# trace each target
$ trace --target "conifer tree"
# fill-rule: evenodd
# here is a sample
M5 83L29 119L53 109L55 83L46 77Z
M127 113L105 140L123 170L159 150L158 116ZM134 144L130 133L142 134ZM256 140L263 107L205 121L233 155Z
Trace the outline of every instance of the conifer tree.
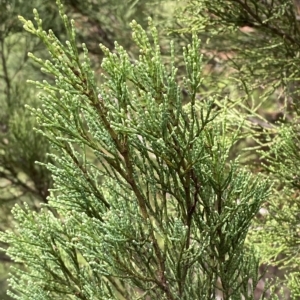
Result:
M35 0L24 5L23 1L16 0L12 2L5 0L0 3L1 14L0 19L1 26L0 33L0 57L1 61L0 70L0 170L1 191L0 200L9 209L8 202L22 201L33 202L38 208L38 202L46 202L47 190L51 185L51 179L48 172L44 168L38 167L34 164L34 160L46 161L45 154L49 151L47 142L36 135L32 128L36 126L35 118L30 118L24 108L24 103L35 107L39 107L39 102L35 100L33 91L29 89L25 83L28 76L35 78L47 78L47 75L37 74L35 70L35 65L28 61L27 52L35 53L46 59L47 55L41 46L41 42L38 38L24 32L18 18L18 14L28 18L32 11L32 6L39 7L39 11L44 15L43 23L44 29L49 30L49 25L59 38L64 38L63 23L60 19L55 3L48 1ZM99 47L97 45L97 51L92 47L100 42L112 49L114 40L126 41L126 47L130 52L134 52L127 43L129 39L128 18L135 17L141 22L145 20L145 15L157 2L136 1L129 6L124 4L117 7L117 2L111 1L107 2L99 0L91 2L66 1L66 9L69 15L74 16L78 25L87 29L80 32L78 42L87 41L93 53L98 55L98 61L93 55L93 62L95 66L95 72L99 71L99 62L102 55ZM163 15L152 13L158 24ZM6 220L2 220L2 225L8 226ZM102 8L103 14L96 13ZM156 9L160 9L159 4ZM100 34L95 34L96 30Z
M244 243L251 221L269 195L270 184L259 175L254 176L239 166L238 159L230 160L231 149L243 136L242 119L231 106L218 106L218 96L205 97L199 101L197 94L203 78L199 39L194 35L191 44L184 47L183 54L186 73L182 86L178 85L174 45L170 45L170 60L168 64L163 61L157 31L150 19L147 31L135 22L131 23L133 39L141 54L133 60L117 42L113 52L101 45L105 57L102 62L103 73L102 84L98 84L89 59L87 47L82 44L83 54L78 51L74 23L64 15L62 6L58 0L59 10L67 31L68 41L62 42L51 32L44 31L38 12L34 10L36 24L21 18L25 29L42 40L52 59L46 60L30 55L55 81L33 82L40 90L41 109L30 108L38 121L41 133L50 143L52 150L49 155L54 163L45 164L53 176L54 188L50 190L49 203L41 212L33 212L26 206L15 206L13 213L16 221L15 232L7 232L1 236L2 241L11 244L7 252L14 261L22 263L25 267L13 268L10 295L16 299L214 299L219 295L223 299L254 299L254 290L259 279L259 261L256 252ZM188 93L189 103L182 105L182 88ZM98 159L95 163L88 158L89 151ZM56 214L47 208L55 209Z
M62 21L56 8L55 0L34 0L30 1L14 0L0 0L0 6L0 159L0 216L1 232L12 227L11 209L16 202L27 202L32 209L40 210L40 203L47 202L48 189L52 187L52 179L49 172L44 166L35 164L36 160L45 163L52 158L46 156L46 152L50 152L50 144L46 139L36 133L33 128L38 126L36 119L23 105L27 104L36 108L41 105L35 95L36 91L26 84L26 78L53 80L45 74L40 74L38 66L28 59L27 52L31 52L45 59L49 56L44 49L41 40L23 30L21 22L17 19L19 14L28 19L32 14L32 8L37 7L43 16L43 26L45 30L51 28L60 39L65 39ZM114 40L121 41L129 52L134 54L135 50L131 48L130 39L129 19L135 18L142 23L146 24L146 15L151 11L157 25L165 15L160 1L117 1L73 1L65 1L66 13L74 18L78 27L77 46L84 41L87 43L95 72L99 72L102 53L98 45L99 41L112 50ZM2 286L5 276L6 269L11 262L9 258L2 253L0 257L1 264L0 273L0 293L6 289ZM164 18L166 24L172 17Z
M252 169L262 172L275 182L272 196L265 206L266 216L257 220L257 226L251 230L250 241L256 244L262 256L262 261L270 265L280 266L286 275L281 285L289 288L292 299L298 299L300 294L299 245L299 147L299 91L299 57L300 27L299 19L300 2L296 0L259 1L227 0L215 1L197 0L188 2L185 13L181 15L182 32L187 32L192 28L204 39L210 38L211 43L205 44L207 52L214 50L219 53L222 51L230 54L230 59L224 61L231 69L232 85L239 87L238 94L244 96L244 108L248 115L258 126L259 133L253 134L256 141L256 159L259 165ZM253 146L250 154L253 156Z

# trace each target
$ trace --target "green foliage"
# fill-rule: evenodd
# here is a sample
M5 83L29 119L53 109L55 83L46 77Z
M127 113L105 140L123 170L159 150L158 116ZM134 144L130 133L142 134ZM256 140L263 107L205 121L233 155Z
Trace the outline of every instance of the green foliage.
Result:
M281 126L279 133L274 142L272 149L265 155L269 163L266 167L269 171L276 178L279 189L269 201L267 217L259 223L256 230L251 233L250 238L251 241L257 243L262 257L263 261L275 263L281 266L282 269L287 270L286 284L290 289L295 300L300 295L299 280L299 229L299 170L297 162L299 161L299 138L298 129L299 125L295 122L297 124L290 124Z
M17 18L18 12L28 16L29 7L24 5L23 1L15 1L1 1L1 9L2 13L0 19L1 24L0 39L0 57L1 55L0 74L1 87L0 94L0 170L1 194L0 198L4 215L6 215L5 211L10 205L16 201L31 201L35 207L36 205L35 201L46 201L47 191L52 182L48 171L44 168L39 168L34 165L34 162L37 158L42 161L47 161L45 156L49 149L49 144L45 139L41 139L32 129L37 124L33 117L29 118L30 114L25 111L24 104L29 103L37 108L38 102L33 100L34 95L25 84L26 72L33 72L32 64L28 62L27 51L38 52L42 55L42 51L40 51L41 41L24 33ZM58 15L53 6L49 1L45 1L40 10L47 15L44 21L44 25L48 29L49 23L55 22ZM6 219L1 226L8 226ZM38 1L34 1L32 4L40 6ZM1 219L3 214L1 209Z
M38 209L41 202L45 202L48 194L48 189L51 185L52 181L49 171L44 167L35 165L35 160L47 162L46 153L50 151L48 141L32 130L37 124L35 119L24 107L25 102L38 108L38 103L34 100L35 94L26 83L29 72L33 78L42 78L40 73L35 72L33 64L28 61L27 51L43 54L40 40L24 32L22 25L18 19L18 13L28 18L32 10L26 2L18 0L0 0L0 7L0 123L0 212L1 232L13 226L11 209L16 202L27 202L32 209ZM45 15L44 22L45 29L51 24L57 32L61 26L55 4L51 1L34 0L29 3L37 7ZM5 294L7 288L5 280L11 260L3 254L0 257L1 264L0 277L0 299L10 299Z
M28 118L28 114L23 109L25 104L33 105L36 109L39 105L38 101L33 100L35 96L33 92L25 83L29 76L34 79L43 79L48 77L35 72L36 66L28 61L27 53L32 52L44 58L48 57L41 47L41 41L32 35L24 33L21 24L17 18L18 14L28 18L31 13L32 5L39 8L40 13L44 15L43 28L48 30L50 25L58 37L63 38L65 34L62 20L59 18L59 14L53 1L31 1L30 5L24 5L23 1L16 0L12 1L1 1L1 9L2 13L0 19L1 24L0 39L0 79L1 83L0 96L0 182L5 182L1 197L2 202L8 203L8 199L19 200L25 200L32 199L45 202L48 188L52 184L45 169L34 167L34 160L46 162L46 154L49 150L49 143L37 136L33 129L36 125L34 118ZM98 45L100 41L112 49L114 40L129 41L128 18L137 17L141 23L145 19L145 15L149 9L153 11L154 17L159 24L163 14L162 6L155 1L146 3L142 1L126 2L122 5L117 6L117 2L109 1L98 1L89 2L66 1L66 12L76 18L76 22L88 30L80 31L78 44L83 41L91 41L90 50L96 42L98 58L93 57L94 70L99 72L99 62L102 55ZM98 14L99 6L103 10L102 14ZM95 35L97 29L101 34ZM125 46L130 49L128 42ZM157 4L155 10L151 9ZM155 14L159 9L160 13Z
M252 228L249 240L252 245L254 241L259 250L263 262L281 267L285 272L286 276L282 285L290 288L292 299L298 299L300 294L299 285L299 178L299 78L299 51L300 31L299 14L300 8L299 1L259 1L255 0L245 1L240 0L236 1L224 0L220 1L190 0L185 8L185 14L181 15L182 32L186 32L192 28L204 39L211 39L206 45L206 54L214 51L218 53L223 52L228 53L231 58L221 62L230 67L231 75L234 80L236 89L235 93L243 97L243 111L249 115L249 119L260 127L254 136L257 148L262 151L256 153L259 170L275 182L273 195L265 205L266 215L259 218L257 225ZM253 144L249 143L250 149L253 156Z
M64 3L67 15L71 15L75 21L77 29L77 39L80 43L84 42L89 50L90 55L94 60L99 62L99 56L102 57L102 52L99 47L99 43L103 44L111 50L114 48L114 40L123 45L125 49L131 53L136 52L131 41L131 30L129 24L133 18L140 24L147 25L147 17L151 15L154 21L161 29L165 29L167 24L173 24L173 9L172 0L167 1L155 0L148 1L142 0L131 0L121 1L115 0L105 1L101 0L95 1L88 0L86 1L66 0Z
M224 299L254 299L254 290L259 279L259 262L255 251L244 244L251 221L269 194L269 183L260 176L254 176L239 167L238 160L229 160L232 148L243 135L240 120L234 109L216 106L218 96L197 99L197 93L203 79L199 39L194 35L191 44L183 48L184 63L186 70L183 87L178 85L174 45L170 44L171 62L165 64L161 52L157 30L150 20L148 34L135 21L131 23L134 41L141 55L133 61L123 47L116 43L114 52L101 45L105 57L102 62L103 84L99 84L91 67L87 49L83 44L83 55L79 55L75 35L74 21L68 21L59 2L59 9L67 31L68 41L64 44L50 31L44 31L38 13L34 11L37 26L21 17L27 31L37 36L46 46L51 58L47 61L30 55L55 81L34 82L42 91L40 97L43 107L31 110L37 117L41 132L55 150L49 155L54 162L46 165L53 175L54 187L50 192L49 206L58 212L58 216L46 209L38 213L19 206L14 207L14 216L18 224L14 232L6 232L0 238L10 245L7 253L17 262L24 263L24 268L16 268L12 274L10 295L17 299L212 299L221 294ZM189 103L183 107L182 88L187 91ZM87 157L88 150L97 158L96 163Z
M31 52L44 59L48 58L48 54L45 50L41 40L23 30L22 24L18 19L18 14L28 19L32 14L32 8L36 6L43 17L43 28L47 30L51 28L59 38L65 39L65 29L54 0L34 0L30 1L16 0L0 0L0 138L0 219L2 232L14 225L10 211L15 203L27 202L32 209L39 210L41 203L47 202L48 190L52 185L52 179L49 172L44 166L35 164L35 161L46 163L51 160L46 153L54 151L47 140L34 131L34 127L38 127L36 120L24 106L26 104L38 108L41 104L36 99L36 92L25 82L28 78L41 80L47 79L50 83L52 79L41 73L34 62L28 59L27 53ZM171 9L166 16L165 2L155 1L108 1L101 0L93 1L71 1L65 1L66 13L74 18L78 27L77 45L81 45L84 40L89 47L95 72L99 72L102 53L98 45L99 41L112 49L114 40L122 41L132 54L136 50L131 48L130 39L131 34L128 23L134 17L142 23L147 21L145 16L151 12L156 23L159 24L164 16L165 25L172 19ZM1 281L6 276L2 276L2 270L7 268L6 264L12 263L4 254L0 256L1 263L5 264L0 272ZM6 297L1 294L0 298Z
M299 48L300 24L296 17L297 6L290 0L266 1L251 0L246 2L242 0L234 1L227 0L217 1L195 0L197 1L189 1L180 17L182 29L178 31L184 33L193 30L197 32L202 39L209 42L203 44L206 54L219 65L228 64L231 69L230 73L232 77L236 77L240 82L238 86L239 93L246 93L245 100L250 102L255 96L254 104L249 104L249 109L247 113L253 113L261 97L256 97L257 91L261 94L268 90L273 91L273 96L268 98L268 107L274 114L283 115L279 112L284 103L289 116L293 114L291 104L298 106L299 83L298 85L299 71L298 67L299 61ZM237 82L233 83L236 87Z

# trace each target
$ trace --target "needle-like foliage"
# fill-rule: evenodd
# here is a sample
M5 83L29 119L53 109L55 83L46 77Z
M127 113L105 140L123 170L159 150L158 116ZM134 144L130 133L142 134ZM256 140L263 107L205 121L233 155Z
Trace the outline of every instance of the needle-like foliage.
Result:
M271 179L275 179L274 190L271 197L265 207L265 212L251 232L251 243L256 243L262 256L262 261L270 265L279 266L284 275L280 285L287 287L292 299L299 299L300 292L299 251L299 239L300 231L299 212L300 208L299 193L299 152L300 148L299 143L299 97L300 87L299 82L300 0L277 0L271 1L249 0L222 0L218 1L200 0L190 0L185 8L185 13L181 15L182 33L193 29L204 39L210 38L211 42L206 45L206 53L216 52L216 57L222 53L226 57L221 63L229 65L235 81L240 83L240 89L236 92L244 95L244 107L252 121L260 126L257 144L261 150L256 159L256 171L262 171ZM255 155L252 148L251 155Z
M17 205L13 210L18 225L14 232L7 232L0 238L11 245L7 253L16 261L24 264L24 268L15 268L12 273L10 294L16 299L148 299L215 299L218 295L224 299L254 299L254 290L259 279L259 261L255 252L244 244L251 221L269 194L269 183L258 176L253 176L238 166L238 162L229 159L231 149L241 136L240 125L232 112L215 104L215 97L197 99L197 92L203 79L199 39L194 34L192 43L183 49L185 69L184 87L178 86L173 44L170 45L171 64L167 64L163 61L156 29L150 21L147 33L134 20L131 24L133 33L132 38L140 50L140 56L133 60L117 42L113 52L101 45L105 57L102 62L103 74L102 84L95 78L85 45L81 54L76 46L74 22L68 20L58 2L61 15L65 23L69 40L62 44L51 31L45 33L38 12L34 11L36 25L20 17L26 30L39 37L48 49L51 59L46 61L30 55L41 66L42 70L55 78L55 83L35 82L35 86L42 89L40 97L44 107L32 111L42 128L41 132L54 147L51 156L55 163L46 165L55 180L48 204L57 214L45 209L38 213ZM188 93L189 104L182 106L182 88ZM86 153L93 153L95 160L90 160Z

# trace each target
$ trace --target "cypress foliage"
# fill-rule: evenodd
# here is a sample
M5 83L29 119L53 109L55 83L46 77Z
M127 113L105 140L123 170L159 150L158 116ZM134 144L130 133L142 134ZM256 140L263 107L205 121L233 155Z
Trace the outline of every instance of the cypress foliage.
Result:
M244 96L244 110L259 124L260 130L256 138L257 146L261 151L256 152L260 164L257 168L275 181L274 189L271 197L265 207L267 215L257 221L257 226L252 228L250 242L255 244L259 249L263 262L280 267L285 271L286 276L281 284L290 290L292 299L298 299L300 294L299 253L299 146L299 57L300 29L299 17L300 5L298 0L259 1L255 0L245 1L240 0L234 1L227 0L215 1L197 0L188 2L185 12L181 18L183 26L181 32L186 32L192 28L205 39L210 38L212 43L207 44L207 50L227 51L234 55L227 62L235 71L232 75L240 88L238 93Z
M47 202L48 189L52 187L52 179L50 173L44 166L35 164L35 160L46 163L50 158L45 155L51 151L49 142L32 129L38 126L36 119L23 105L27 104L38 109L40 103L36 97L36 91L31 86L26 84L26 78L54 80L49 76L41 73L38 66L26 54L31 52L44 59L48 58L48 54L39 38L24 31L21 23L18 19L19 14L26 18L32 17L32 7L38 7L40 13L43 17L43 26L44 30L52 29L59 39L65 39L63 23L59 15L55 1L49 0L33 0L29 1L17 0L0 0L0 7L0 137L0 216L1 232L13 226L11 210L15 203L27 202L32 209L40 210L40 203ZM114 40L120 41L131 54L137 50L130 48L130 32L129 21L134 18L143 24L147 24L147 15L151 12L156 24L164 20L164 26L173 18L169 9L167 19L164 4L157 0L149 1L108 1L104 0L88 1L70 1L64 1L66 13L74 18L77 26L77 46L86 41L95 73L99 72L102 52L98 45L100 41L109 48L113 50ZM1 252L0 257L0 298L4 300L2 293L6 292L6 272L12 261ZM1 247L6 246L1 243Z
M101 45L104 55L102 84L99 84L92 69L86 46L82 44L83 54L77 49L74 23L64 15L62 6L58 0L59 10L67 31L68 41L61 43L51 30L45 33L38 12L34 10L36 25L20 17L25 29L39 38L47 48L52 59L46 60L30 55L42 67L42 71L54 77L56 82L32 82L41 90L40 99L43 105L41 109L30 108L38 121L41 133L49 142L53 150L49 155L54 163L45 164L53 176L54 186L48 198L49 204L40 212L33 212L26 206L15 206L13 213L17 224L14 232L7 232L1 235L1 240L10 244L7 254L15 261L23 263L25 267L13 269L9 294L16 299L215 299L218 295L224 299L254 299L254 290L259 279L259 260L254 250L245 246L245 239L252 220L270 193L270 184L259 175L253 176L239 166L238 160L230 160L231 149L244 135L240 116L232 108L218 105L219 95L198 99L197 93L203 79L199 40L195 34L191 44L182 49L186 74L181 87L177 82L177 70L175 65L174 44L170 45L171 61L168 65L163 61L157 31L150 19L148 32L133 20L132 25L133 39L140 51L140 56L133 61L122 47L116 42L114 52ZM182 87L188 93L189 103L183 106ZM90 160L88 153L92 153L97 160Z

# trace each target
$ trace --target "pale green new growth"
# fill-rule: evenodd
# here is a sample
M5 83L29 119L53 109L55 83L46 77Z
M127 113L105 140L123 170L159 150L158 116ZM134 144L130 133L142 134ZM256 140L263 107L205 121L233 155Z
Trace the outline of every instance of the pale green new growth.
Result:
M43 109L33 111L42 127L42 132L50 141L54 150L50 155L57 164L47 164L56 185L49 198L49 205L57 210L58 218L46 209L38 214L15 206L14 215L19 225L14 232L6 232L1 239L11 245L7 253L15 260L24 263L24 268L15 269L12 273L10 294L16 299L166 299L170 300L213 299L222 294L224 299L254 299L254 290L259 279L257 257L254 251L245 247L244 243L251 221L269 194L269 184L259 176L252 176L229 159L230 150L241 135L233 113L215 105L217 96L199 100L196 95L203 77L199 40L194 34L192 44L183 49L186 72L184 87L188 92L190 103L183 107L181 88L177 83L173 44L171 48L172 57L170 65L166 65L161 55L157 31L149 20L149 34L136 23L132 21L133 39L140 50L140 56L133 62L123 48L116 43L113 53L101 45L105 57L102 62L103 74L102 84L95 78L85 45L81 56L76 47L74 24L64 17L62 5L58 3L67 30L69 41L64 44L58 40L52 32L44 33L38 13L34 11L37 28L31 22L20 18L26 30L38 36L45 44L51 56L51 61L44 61L31 55L43 70L55 77L55 84L37 82L36 86L42 89L41 98Z

